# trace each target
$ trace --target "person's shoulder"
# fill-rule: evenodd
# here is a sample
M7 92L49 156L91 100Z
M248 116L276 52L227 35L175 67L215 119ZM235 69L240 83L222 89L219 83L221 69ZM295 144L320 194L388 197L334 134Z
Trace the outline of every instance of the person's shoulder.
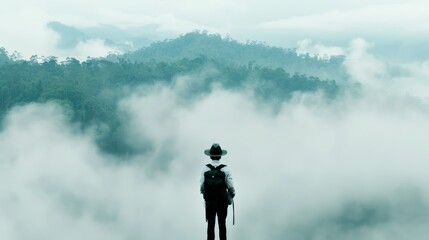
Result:
M221 170L225 172L230 172L230 169L228 165L224 164L223 163L224 167L223 166Z
M205 164L202 168L203 173L204 172L210 170L210 169L207 165L209 164Z

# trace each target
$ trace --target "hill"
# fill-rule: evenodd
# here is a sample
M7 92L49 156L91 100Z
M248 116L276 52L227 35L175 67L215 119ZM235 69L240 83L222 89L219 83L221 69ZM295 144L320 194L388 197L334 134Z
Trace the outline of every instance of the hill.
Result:
M190 60L185 58L174 62L156 62L132 63L125 61L112 62L100 59L91 59L81 63L74 58L60 63L54 58L47 58L41 61L34 58L30 61L10 59L4 49L0 53L3 62L0 66L0 121L13 107L34 102L41 103L54 101L66 109L71 121L75 122L84 129L97 126L97 143L102 150L113 154L126 155L142 151L129 144L124 136L124 125L126 121L117 104L134 89L143 89L152 90L154 85L159 86L175 87L177 79L181 77L196 79L188 84L189 86L181 90L180 96L184 102L193 101L211 92L215 86L222 86L225 90L238 91L251 91L256 101L261 104L266 104L275 108L298 92L312 92L321 91L329 98L335 98L341 88L333 81L323 81L318 78L299 74L290 74L281 68L271 68L256 66L235 66L228 63L202 57Z
M125 54L119 57L132 62L141 62L156 61L173 62L184 58L193 59L202 56L222 62L235 65L256 65L273 68L282 68L287 72L292 74L297 73L318 77L322 79L330 79L341 80L346 78L345 71L342 65L344 57L340 56L323 59L316 57L310 57L309 55L299 56L294 49L286 49L269 46L263 43L255 42L240 43L228 37L223 38L218 34L209 34L205 32L194 31L183 35L177 38L156 42L137 51ZM118 56L110 56L111 59Z
M92 27L82 28L73 27L56 21L52 21L47 24L47 27L57 33L59 37L56 48L65 49L71 49L76 47L80 42L84 42L93 39L102 40L106 45L122 51L132 51L148 45L153 42L152 38L156 39L155 37L144 33L146 29L138 29L124 30L111 25L101 25Z

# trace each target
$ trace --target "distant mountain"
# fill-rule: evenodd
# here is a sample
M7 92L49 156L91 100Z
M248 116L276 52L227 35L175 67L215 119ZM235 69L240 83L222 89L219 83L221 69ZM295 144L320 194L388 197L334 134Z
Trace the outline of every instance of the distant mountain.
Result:
M200 57L205 57L237 65L256 65L273 68L281 68L290 73L299 73L318 77L322 79L333 79L338 80L345 79L345 71L342 65L344 58L341 56L333 57L328 60L323 60L316 57L310 57L309 55L299 56L294 49L287 49L269 46L263 43L255 42L240 43L228 37L224 38L217 34L209 34L205 32L197 31L185 34L175 39L166 40L153 43L149 46L134 52L127 53L120 57L131 62L141 62L156 61L173 62L185 58L192 59Z
M78 29L70 26L65 25L59 22L49 22L47 25L48 27L58 33L60 37L59 42L58 40L57 45L59 48L63 48L68 49L76 47L77 44L82 41L88 40L90 38L87 35Z
M58 34L60 38L57 44L58 48L68 49L76 47L79 42L86 41L92 39L98 39L103 40L106 45L110 46L122 51L133 51L149 45L151 43L158 38L152 35L146 33L146 30L151 30L149 25L145 28L141 28L121 29L112 25L102 24L98 26L83 28L72 27L57 21L52 21L47 24L47 26Z

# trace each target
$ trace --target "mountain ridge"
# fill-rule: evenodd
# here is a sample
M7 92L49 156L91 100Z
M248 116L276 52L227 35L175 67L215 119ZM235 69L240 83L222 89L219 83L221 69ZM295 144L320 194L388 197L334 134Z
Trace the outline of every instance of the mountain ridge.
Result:
M334 56L328 59L320 59L319 56L302 55L298 55L295 49L290 48L286 49L278 47L270 46L264 43L253 41L249 41L246 43L241 43L229 37L223 37L219 34L210 34L206 31L194 31L182 35L177 38L155 42L148 46L135 51L129 52L122 55L110 55L108 59L113 60L120 58L132 62L145 62L152 61L173 62L185 58L192 59L200 57L205 57L236 65L259 65L264 67L277 68L281 68L290 73L299 73L318 77L322 79L330 79L341 80L346 79L346 73L343 66L344 56Z

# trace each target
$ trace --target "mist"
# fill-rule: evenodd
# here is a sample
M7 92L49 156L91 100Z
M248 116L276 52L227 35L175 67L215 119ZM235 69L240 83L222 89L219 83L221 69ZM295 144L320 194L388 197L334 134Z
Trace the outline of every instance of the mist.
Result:
M127 0L118 2L112 1L87 1L79 0L56 2L42 0L34 1L25 0L18 2L11 0L5 0L0 12L0 47L4 47L10 52L19 51L26 60L33 55L54 56L61 58L73 57L84 60L89 56L96 57L106 56L110 53L119 53L137 49L153 41L176 38L178 35L198 29L229 36L242 42L251 41L265 42L269 45L290 48L299 47L299 42L310 39L319 45L346 47L350 40L358 37L369 39L377 44L377 52L384 57L400 61L406 59L410 61L416 60L423 61L429 52L426 42L429 29L427 12L428 2L418 0L399 1L395 0L350 1L329 0L321 4L315 0L295 1L280 1L276 0L264 1L204 1L186 0L186 3L168 0L162 1L143 1ZM48 24L53 22L58 22L86 33L89 40L81 39L72 46L63 47L68 43L78 40L60 31L54 31ZM334 49L320 49L324 52ZM143 40L146 44L138 44ZM136 37L141 40L135 42Z
M236 188L236 225L232 226L231 207L227 224L229 237L233 239L406 239L426 239L429 232L429 198L427 142L429 113L425 95L421 88L427 88L428 66L426 62L413 62L401 65L392 65L379 59L371 53L370 43L358 38L347 48L345 65L351 81L362 85L358 93L346 91L334 100L329 100L321 93L307 94L299 93L276 108L254 96L252 86L238 91L225 90L221 85L213 85L211 91L189 98L188 94L199 80L205 78L200 75L176 76L173 84L133 89L118 105L125 119L127 141L140 150L123 160L103 152L96 145L96 131L92 129L82 130L77 123L71 123L68 111L53 103L24 105L13 108L3 121L0 133L0 239L24 239L196 239L205 237L204 203L199 192L199 179L202 168L209 160L202 152L216 142L229 152L220 160L231 168Z

